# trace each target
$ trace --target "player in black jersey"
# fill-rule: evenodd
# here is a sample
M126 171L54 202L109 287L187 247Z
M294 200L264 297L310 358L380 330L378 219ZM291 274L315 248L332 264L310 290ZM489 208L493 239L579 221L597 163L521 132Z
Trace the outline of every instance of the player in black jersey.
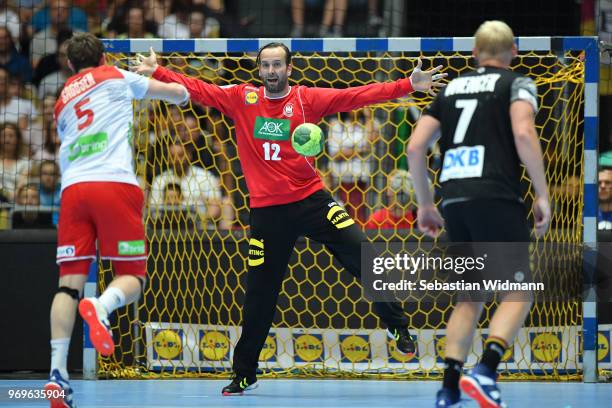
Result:
M530 234L520 188L521 162L526 166L535 192L533 207L536 235L541 236L547 230L550 219L550 208L541 149L533 120L537 109L537 90L533 81L509 70L510 63L517 52L511 27L500 21L489 21L482 24L476 32L474 54L479 66L476 70L451 81L425 111L411 137L408 149L408 157L418 203L417 221L421 231L435 238L444 224L451 242L529 242ZM438 393L436 407L454 407L460 404L460 388L485 408L504 407L496 382L497 366L521 327L531 306L531 301L512 301L512 293L503 298L490 322L489 333L481 360L470 373L461 377L462 367L472 343L473 335L483 307L483 302L458 301L448 322L443 387ZM426 150L439 128L441 132L439 143L444 159L440 174L443 220L434 203L427 179Z

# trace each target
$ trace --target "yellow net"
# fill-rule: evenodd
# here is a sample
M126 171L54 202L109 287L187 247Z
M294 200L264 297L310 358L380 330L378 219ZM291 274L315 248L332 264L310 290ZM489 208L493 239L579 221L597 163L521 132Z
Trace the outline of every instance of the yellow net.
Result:
M99 376L128 377L229 375L233 347L238 340L248 256L248 208L247 193L236 149L233 123L213 109L192 105L180 109L153 102L139 102L134 107L134 140L137 170L148 198L145 216L149 240L148 283L140 303L119 311L113 329L118 346L113 357L99 359ZM400 378L439 378L445 343L445 324L452 307L448 304L405 304L419 347L419 356L409 359L398 354L374 315L370 304L361 300L361 289L320 244L305 239L296 243L272 328L260 357L260 367L266 375L365 376ZM317 158L317 165L331 193L343 202L373 240L386 242L407 240L421 242L424 238L414 229L382 229L368 221L377 210L393 204L394 197L387 194L388 177L398 169L406 169L405 146L420 112L432 99L420 93L351 113L325 118L320 124L327 136L326 152ZM583 64L580 54L556 55L530 52L517 57L514 69L533 78L538 85L540 108L537 119L554 209L552 228L544 241L581 243L583 191ZM577 301L537 304L501 366L503 378L576 379L580 373L580 349L581 304ZM307 86L346 87L405 77L414 69L417 53L315 53L294 55L292 81ZM163 64L179 72L221 85L249 82L260 85L252 54L199 54L162 55ZM443 64L451 79L471 69L474 60L461 53L421 55L429 65ZM487 305L467 366L474 364L487 332L486 327L495 305ZM179 168L185 160L196 168L202 182L183 184ZM433 148L429 161L436 186L440 157ZM109 53L109 62L123 66L131 55ZM110 279L110 265L102 265L99 289ZM524 174L525 198L529 205L534 198ZM408 207L416 205L412 196Z

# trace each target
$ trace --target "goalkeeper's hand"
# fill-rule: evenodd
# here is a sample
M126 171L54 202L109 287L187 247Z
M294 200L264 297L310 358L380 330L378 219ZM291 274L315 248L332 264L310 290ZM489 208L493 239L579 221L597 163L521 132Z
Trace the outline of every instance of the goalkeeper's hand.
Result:
M447 85L438 81L443 78L444 78L449 74L443 73L436 73L443 68L442 64L426 71L422 71L422 62L420 58L418 58L417 65L410 76L412 86L415 91L419 91L426 92L435 97L436 91L434 88L441 88Z
M130 68L131 71L138 74L150 76L154 73L158 66L157 60L157 56L151 46L148 58L141 54L137 54L135 63Z

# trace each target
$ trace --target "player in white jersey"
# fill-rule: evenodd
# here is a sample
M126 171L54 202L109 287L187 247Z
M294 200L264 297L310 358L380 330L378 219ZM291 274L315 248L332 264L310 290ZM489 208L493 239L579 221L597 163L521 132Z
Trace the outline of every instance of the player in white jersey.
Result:
M147 253L142 215L144 198L134 173L132 161L132 100L145 98L160 99L180 105L189 100L189 93L182 85L164 83L104 64L104 47L100 40L88 33L79 33L70 38L67 50L69 63L76 75L68 79L56 104L55 116L61 141L60 164L62 175L62 193L58 231L57 262L60 268L59 288L54 298L51 310L51 376L44 389L55 392L56 398L50 399L52 408L75 408L66 366L69 343L76 316L77 302L81 297L91 263L96 259L96 239L101 259L112 259L116 276L99 298L87 298L80 301L78 310L89 326L89 336L96 350L106 357L114 352L114 343L108 323L108 315L116 309L137 300L145 282Z

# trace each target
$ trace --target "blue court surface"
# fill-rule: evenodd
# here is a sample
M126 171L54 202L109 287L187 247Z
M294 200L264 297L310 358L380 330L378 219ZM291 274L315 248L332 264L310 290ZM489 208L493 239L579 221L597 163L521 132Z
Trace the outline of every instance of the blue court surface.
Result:
M77 380L72 382L76 395L76 401L79 408L102 408L107 407L126 408L139 407L156 408L199 407L305 407L312 408L335 407L433 408L434 397L440 382L361 380L264 379L259 381L259 387L240 396L224 397L220 395L221 387L227 384L227 380L114 380L87 381ZM510 408L561 408L612 407L612 384L506 382L501 384L502 393ZM8 389L40 389L45 381L35 380L0 380L0 406L20 408L48 407L46 400L8 400ZM465 407L477 407L476 402L466 401Z

